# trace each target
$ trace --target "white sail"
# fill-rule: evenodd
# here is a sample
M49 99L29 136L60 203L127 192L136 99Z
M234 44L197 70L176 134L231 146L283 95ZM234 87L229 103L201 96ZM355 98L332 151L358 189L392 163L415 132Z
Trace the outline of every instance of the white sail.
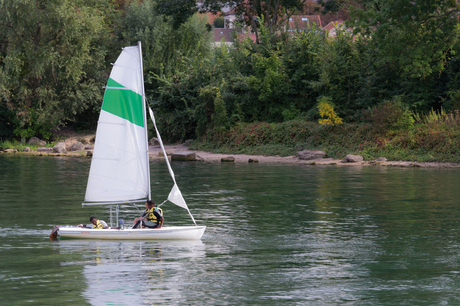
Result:
M143 83L141 43L137 46L124 48L121 54L115 63L107 84L97 129L95 144L87 186L84 205L103 205L142 202L150 198L150 179L145 96ZM95 239L120 239L129 240L138 239L173 240L177 239L186 240L200 240L207 226L198 227L176 183L174 173L170 165L154 119L153 112L149 109L161 146L165 156L167 165L174 184L167 200L187 210L196 226L175 226L156 228L128 228L119 227L108 229L93 229L71 226L55 226L51 235L58 235L65 238ZM118 220L118 205L116 205L116 214ZM110 218L112 222L112 205Z
M103 204L113 204L142 201L150 198L150 180L145 98L143 82L143 73L141 47L140 41L138 46L124 48L114 65L107 84L97 129L94 151L88 181L84 205ZM168 197L169 201L187 210L196 226L196 223L177 185L174 173L169 163L152 111L149 107L150 116L154 125L159 141L165 157L168 169L174 184Z
M153 112L149 107L149 114L152 121L157 134L157 138L159 142L170 174L173 180L174 184L172 188L168 197L168 200L176 205L181 207L187 210L192 220L195 224L196 226L196 222L188 207L176 182L174 173L171 167L163 144L162 139L158 130Z
M85 198L85 203L94 202L104 204L125 202L148 199L150 195L150 178L148 158L147 130L142 69L141 47L139 42L138 46L124 48L114 65L107 84L97 129L94 149Z

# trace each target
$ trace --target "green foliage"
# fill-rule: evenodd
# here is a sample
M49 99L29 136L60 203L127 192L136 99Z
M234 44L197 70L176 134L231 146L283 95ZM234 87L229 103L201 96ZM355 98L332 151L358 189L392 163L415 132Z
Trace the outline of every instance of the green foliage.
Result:
M197 4L195 0L158 0L158 10L160 14L171 17L173 22L172 23L173 29L176 30L198 11Z
M379 51L378 65L382 66L386 63L397 64L401 73L405 76L416 78L424 78L433 73L438 73L444 69L445 62L448 57L448 52L454 45L458 38L458 22L455 16L458 12L458 5L455 1L433 0L424 0L413 2L409 1L389 0L376 3L369 2L360 8L355 9L352 20L356 30L367 36L372 36L372 42Z
M424 162L429 161L452 162L460 162L460 158L457 153L460 149L460 130L456 125L442 131L434 129L425 123L416 123L411 131L401 131L396 134L392 133L382 134L371 125L367 124L349 124L345 123L337 126L322 126L314 123L294 120L286 122L269 124L260 122L239 124L224 132L220 132L208 130L206 135L193 143L192 149L212 151L222 153L230 153L272 155L279 155L283 156L294 155L301 149L320 149L326 151L328 157L341 159L348 154L356 154L363 155L366 160L373 160L383 155L390 160L404 160Z
M235 4L244 22L255 30L257 42L236 38L233 47L212 45L212 35L206 27L208 20L193 13L196 9L195 1L161 0L127 1L79 0L46 1L0 0L0 137L28 137L34 135L49 138L52 129L66 124L81 129L94 128L102 98L102 89L110 69L109 62L113 62L119 53L119 47L142 41L146 93L157 115L157 122L165 140L174 141L209 135L219 138L222 133L230 133L233 127L255 122L267 122L261 129L266 132L281 122L300 122L302 117L317 121L321 114L317 107L319 97L330 97L330 101L319 108L325 110L334 102L334 112L323 113L325 119L341 118L348 123L359 122L364 118L377 129L394 135L407 132L414 133L414 117L410 110L417 112L417 124L427 124L432 128L448 130L457 125L458 118L455 111L460 109L460 54L458 10L456 1L361 1L338 0L322 1L326 10L334 11L352 3L352 17L346 30L340 30L334 39L313 28L300 33L284 32L283 23L303 2L290 0L277 2L208 0L203 4L215 11L224 4ZM326 135L333 129L342 129L341 125L314 129L315 135ZM409 135L403 141L409 147L420 141ZM263 148L266 137L256 137L258 143L250 146ZM311 144L322 138L310 136ZM114 2L126 4L117 10ZM333 138L339 144L343 139Z
M322 53L326 39L324 35L317 31L308 31L297 34L285 42L285 49L283 59L283 64L290 83L290 89L293 96L289 98L294 103L299 112L307 112L315 107L320 91L314 88L314 85L318 80L321 74L322 67L318 57Z
M285 96L289 89L289 85L287 77L283 70L284 70L280 56L275 52L270 52L267 58L259 53L254 53L252 56L252 61L254 69L254 74L247 77L247 81L250 89L254 90L259 103L252 106L257 109L256 111L258 112L260 105L269 112L254 114L256 120L277 121L283 120L282 113L286 103Z
M333 126L337 124L341 124L342 120L336 113L330 97L323 96L319 98L317 109L318 107L319 114L321 118L318 123L321 125L329 125Z
M443 127L448 126L455 126L460 125L460 120L459 111L451 112L446 112L442 107L440 110L436 110L432 109L431 111L424 115L417 114L414 119L418 122L424 123L431 127L436 129L443 130Z
M388 1L361 1L361 5L352 9L352 16L348 24L366 40L372 53L372 64L366 71L370 72L368 86L364 87L362 94L373 102L366 105L370 107L394 96L404 94L408 106L419 111L427 111L434 106L438 107L440 102L444 99L446 82L451 84L448 78L453 76L445 74L446 68L451 57L458 44L459 29L457 16L459 8L457 2L453 1L436 0L408 1L392 0Z
M8 140L4 141L0 141L0 148L4 150L11 149L16 149L18 150L23 149L23 145L18 142L19 141L11 141Z
M285 0L273 1L251 0L241 1L243 0L206 0L202 2L201 11L209 11L217 13L221 11L223 7L233 7L235 12L246 26L250 28L257 36L260 28L264 27L272 34L273 34L282 29L289 18L293 13L302 11L305 1L306 0Z
M126 41L126 44L135 44L139 41L142 41L143 49L144 69L147 74L146 82L153 87L145 89L148 91L158 86L158 79L164 76L168 77L185 70L189 69L191 65L196 65L211 52L211 35L206 29L206 20L196 15L188 19L184 22L176 29L173 21L160 14L155 1L147 0L140 3L132 2L128 7L126 11L126 16L123 20L123 30L121 34Z
M387 100L376 106L370 110L363 113L365 119L373 125L375 129L382 131L390 130L391 131L409 130L413 129L415 120L412 112L402 102L401 96L397 96L392 100Z
M216 87L205 87L200 89L199 96L204 103L198 106L197 107L197 112L202 116L198 116L197 133L198 136L204 135L207 129L213 129L217 131L225 131L228 126L228 121L226 107L221 95L220 89Z
M369 51L367 46L361 41L355 41L355 37L348 32L338 29L336 39L325 41L322 47L322 51L318 55L318 60L320 61L321 73L318 79L311 81L312 87L323 95L331 97L335 104L337 112L348 121L356 121L363 106L358 102L361 89L366 85L365 81L367 77L366 72L369 59Z
M0 2L0 88L2 105L15 114L11 123L14 127L14 131L17 136L38 134L47 137L50 128L75 119L77 114L87 111L96 103L101 100L102 86L101 78L105 70L105 58L109 30L106 22L112 10L111 4L104 1L89 0L69 1L47 1L43 2L13 0Z
M219 16L214 19L213 26L216 28L224 28L225 25L224 18L223 16Z
M215 99L214 97L214 113L211 119L212 119L212 125L214 125L214 128L218 130L219 131L224 131L226 130L228 125L228 121L227 114L224 101L223 100L220 92L217 88Z

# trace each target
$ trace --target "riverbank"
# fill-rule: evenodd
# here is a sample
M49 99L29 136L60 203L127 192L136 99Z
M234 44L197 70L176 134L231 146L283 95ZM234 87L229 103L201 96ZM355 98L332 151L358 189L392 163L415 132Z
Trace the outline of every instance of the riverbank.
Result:
M196 162L223 163L221 162L246 163L273 164L294 164L310 166L377 166L400 167L442 168L460 168L460 163L434 162L392 161L383 159L377 160L370 160L354 162L349 162L344 159L328 158L320 158L308 160L304 160L295 155L287 156L281 156L277 155L273 156L261 155L214 153L209 151L195 150L190 149L186 144L173 144L171 145L165 145L165 150L168 156L180 152L185 152L194 153L196 157ZM78 157L91 158L92 154L92 150L70 151L66 153L54 153L50 151L38 151L34 150L27 152L19 151L15 149L0 150L0 154L16 154L32 156L70 157ZM151 160L163 160L164 156L160 146L149 146L149 155ZM73 144L78 140L70 137L65 143Z
M402 167L444 168L460 168L460 163L426 162L398 161L380 161L376 160L355 162L348 162L344 159L324 158L309 160L303 160L295 156L274 156L258 155L236 154L231 154L215 153L197 150L191 150L186 146L181 144L179 145L166 145L165 150L168 155L177 152L182 152L187 151L195 153L198 161L211 162L222 162L222 159L234 158L234 163L243 163L256 162L262 164L284 164L315 165L357 166L379 166ZM160 147L150 147L149 150L150 157L156 159L160 159L164 158Z
M416 124L410 129L397 131L368 124L343 124L336 126L322 126L313 122L299 120L280 123L248 123L235 125L227 131L215 132L210 131L199 139L179 144L165 145L168 156L179 152L194 152L193 160L208 162L260 163L283 164L357 166L435 167L460 167L460 126L460 117L458 122L444 121ZM95 137L94 133L77 133L70 129L61 129L55 137L56 141L49 145L38 139L39 144L31 145L31 139L26 143L0 143L0 150L4 153L50 156L86 157L92 155L92 147ZM150 159L164 159L159 145L153 141L149 149ZM311 159L299 158L299 153L306 150L322 151L321 158ZM68 149L59 153L53 153L53 148L58 143ZM352 162L347 155L360 156ZM79 142L78 150L71 147ZM24 152L27 148L31 152Z

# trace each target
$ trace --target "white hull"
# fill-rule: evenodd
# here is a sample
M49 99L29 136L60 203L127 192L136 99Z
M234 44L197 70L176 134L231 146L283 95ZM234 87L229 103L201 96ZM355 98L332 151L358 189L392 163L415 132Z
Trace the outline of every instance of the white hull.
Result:
M127 228L122 230L116 229L91 229L72 226L59 226L58 235L62 238L91 239L127 240L200 240L207 226L179 226L163 227L159 229L151 229L147 228L141 229L135 229Z

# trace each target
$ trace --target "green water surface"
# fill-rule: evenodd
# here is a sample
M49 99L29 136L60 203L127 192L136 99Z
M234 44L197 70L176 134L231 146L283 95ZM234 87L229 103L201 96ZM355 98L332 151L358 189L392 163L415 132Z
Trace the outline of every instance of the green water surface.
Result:
M0 155L0 305L459 305L460 269L460 205L460 170L408 168L199 163L172 163L179 186L198 224L208 226L202 240L194 242L49 240L52 225L86 223L91 215L110 221L106 207L82 207L90 159ZM152 194L155 201L161 203L167 196L172 185L164 162L152 161ZM171 204L164 204L165 225L193 225L186 211ZM132 220L143 209L141 204L139 209L121 206L122 218Z

